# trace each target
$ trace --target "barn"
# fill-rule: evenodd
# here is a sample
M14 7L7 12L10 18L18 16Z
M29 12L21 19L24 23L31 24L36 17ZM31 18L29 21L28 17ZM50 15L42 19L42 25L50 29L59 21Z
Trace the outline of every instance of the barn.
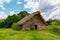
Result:
M18 23L20 27L19 26L20 30L40 30L45 29L47 25L46 22L41 15L42 14L38 11L36 12L35 12L23 18L22 20L18 21Z

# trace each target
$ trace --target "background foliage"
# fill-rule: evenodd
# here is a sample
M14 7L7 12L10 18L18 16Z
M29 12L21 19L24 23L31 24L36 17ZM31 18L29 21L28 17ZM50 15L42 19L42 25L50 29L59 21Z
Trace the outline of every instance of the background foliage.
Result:
M12 24L17 22L26 16L30 14L26 11L21 11L21 12L16 15L17 14L15 14L11 16L9 15L6 19L2 20L0 20L0 28L11 28Z

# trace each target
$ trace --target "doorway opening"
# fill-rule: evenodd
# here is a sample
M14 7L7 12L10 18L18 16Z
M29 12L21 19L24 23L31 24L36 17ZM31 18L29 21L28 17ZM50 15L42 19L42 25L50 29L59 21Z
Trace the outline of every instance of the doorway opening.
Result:
M23 25L20 25L19 29L20 28L21 31L23 29Z
M35 30L37 30L37 25L35 25Z

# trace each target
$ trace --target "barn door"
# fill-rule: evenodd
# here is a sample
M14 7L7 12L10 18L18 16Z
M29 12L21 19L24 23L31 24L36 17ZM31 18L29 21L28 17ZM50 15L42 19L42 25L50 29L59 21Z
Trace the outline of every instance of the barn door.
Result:
M35 30L37 30L37 25L35 25Z
M20 25L20 30L24 29L23 28L23 25Z

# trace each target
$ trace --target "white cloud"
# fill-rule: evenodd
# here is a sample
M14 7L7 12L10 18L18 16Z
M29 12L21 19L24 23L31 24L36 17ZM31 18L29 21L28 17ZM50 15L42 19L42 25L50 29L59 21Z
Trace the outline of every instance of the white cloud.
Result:
M46 16L46 20L53 19L53 18L56 19L56 15L58 16L58 15L60 15L60 0L40 0L40 4L39 4L39 7L38 7L39 9L42 12L42 14L45 14L43 15L44 18ZM46 15L44 16L44 15ZM55 17L55 18L54 17ZM59 19L59 18L58 19Z
M11 16L15 14L17 14L13 11L12 11L8 14Z
M38 10L39 2L41 0L25 0L25 2L28 2L23 6L26 8L31 8L31 11L34 12Z
M34 0L23 0L26 2L32 2Z
M6 19L8 16L5 12L1 11L0 14L0 19ZM11 16L14 14L17 14L13 11L12 11L8 14Z
M18 1L17 4L21 4L23 3Z
M57 16L60 15L60 9L56 9L58 10L53 11L49 16L47 20L54 17L56 18L56 14Z
M1 5L0 4L0 9L1 7L4 11L5 9L5 7Z
M46 21L48 20L45 19L47 19L45 14L43 13L45 12L41 13L41 14Z
M7 16L2 10L0 13L0 19L6 19L7 17Z
M60 4L60 0L50 0L51 5L56 5Z
M12 1L10 0L4 0L4 2L9 3Z
M10 3L12 1L10 0L0 0L0 9L1 7L4 11L5 9L4 5L3 7L4 3Z

